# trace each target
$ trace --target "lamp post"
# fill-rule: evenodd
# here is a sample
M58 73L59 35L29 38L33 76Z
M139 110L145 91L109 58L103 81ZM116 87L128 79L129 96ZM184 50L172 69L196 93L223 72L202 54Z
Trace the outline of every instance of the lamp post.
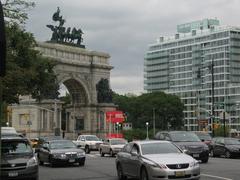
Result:
M155 135L155 108L153 108L153 135Z
M148 129L149 124L150 123L146 122L146 129L147 131L146 140L149 140Z
M215 134L214 135L214 130L213 126L214 122L214 62L212 58L210 69L211 71L211 75L212 79L211 77L212 85L212 110L211 115L212 113L211 121L211 126L212 134L213 138Z
M117 129L117 135L116 135L118 139L118 132L119 122L116 123Z

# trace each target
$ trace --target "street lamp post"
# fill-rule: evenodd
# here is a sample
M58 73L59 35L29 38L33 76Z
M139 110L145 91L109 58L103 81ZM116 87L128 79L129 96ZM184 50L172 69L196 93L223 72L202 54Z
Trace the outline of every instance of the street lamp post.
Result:
M116 135L118 138L118 132L119 122L116 123L117 129L117 135Z
M148 129L149 124L150 123L146 122L146 128L147 132L146 139L149 140Z
M154 136L156 132L155 131L155 108L153 108L153 134Z

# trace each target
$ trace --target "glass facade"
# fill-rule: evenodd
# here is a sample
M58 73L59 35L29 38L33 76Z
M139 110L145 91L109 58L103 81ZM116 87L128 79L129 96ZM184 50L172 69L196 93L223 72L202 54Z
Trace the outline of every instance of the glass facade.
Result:
M215 20L209 25L205 22L212 22L206 20L191 22L188 26L178 25L178 34L172 37L160 37L156 43L150 45L144 59L144 88L147 92L162 91L179 96L184 104L185 108L184 113L184 122L186 130L196 131L201 130L211 130L211 117L214 117L214 123L223 124L222 112L226 112L226 124L232 129L240 130L240 121L239 117L240 113L240 28L234 27L223 27L219 26L219 21ZM212 116L212 97L214 97L214 113ZM189 31L184 31L184 27L191 27ZM186 33L179 33L179 28L182 28L181 32L188 32ZM204 27L198 24L206 24ZM214 88L214 95L212 93L213 86Z

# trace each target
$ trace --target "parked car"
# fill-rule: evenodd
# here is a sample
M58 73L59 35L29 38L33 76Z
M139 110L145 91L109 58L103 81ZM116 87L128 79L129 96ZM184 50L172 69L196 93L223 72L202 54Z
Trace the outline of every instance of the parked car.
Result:
M212 141L212 138L209 133L201 131L198 131L194 133L199 137L199 139L207 145L208 145L208 146L210 150L210 145Z
M35 140L34 145L35 143L34 147L36 152L38 152L44 143L49 141L52 140L60 140L64 139L60 136L40 136L39 138L35 138Z
M110 154L110 156L115 156L124 146L127 142L128 141L122 138L110 138L112 139L108 139L104 140L102 144L100 144L99 150L100 154L102 157L106 154Z
M124 146L123 150L118 153L116 157L116 165L117 173L119 180L125 179L129 177L139 178L140 180L171 179L200 179L200 169L198 161L183 152L179 147L172 143L167 141L134 141L136 142L131 142Z
M212 145L212 149L210 151L210 155L214 157L218 156L222 156L222 155L226 157L227 158L236 157L240 157L240 140L236 138L231 138L218 137L214 138L214 141Z
M200 160L204 163L207 163L209 158L209 149L207 145L202 142L201 141L195 133L187 131L170 131L168 132L159 132L155 135L155 139L162 140L172 141L188 154L195 158L195 159Z
M1 150L1 179L7 180L8 179L27 179L38 180L38 162L33 150L31 147L29 140L26 138L21 137L17 135L9 135L8 137L5 133L5 135L1 137L1 141L2 145Z
M91 153L89 152L96 150L94 151L99 150L99 145L103 143L103 141L99 139L96 135L79 135L79 136L76 141L72 141L79 147L80 147L85 150L86 153Z
M40 165L43 165L45 161L46 162L50 163L50 164L52 167L56 165L57 164L69 164L78 163L80 167L81 166L84 166L85 162L85 152L81 149L76 146L72 141L68 140L50 140L45 142L44 142L38 153L38 156Z

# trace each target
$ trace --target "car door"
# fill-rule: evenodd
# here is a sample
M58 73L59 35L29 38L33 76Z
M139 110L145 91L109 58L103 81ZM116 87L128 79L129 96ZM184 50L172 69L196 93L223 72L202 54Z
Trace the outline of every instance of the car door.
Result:
M40 160L44 162L48 162L49 160L48 161L49 157L48 159L49 155L49 144L50 143L46 142L44 143L43 143L42 147L39 152L39 156Z
M217 138L214 145L214 154L218 156L221 155L222 155L221 148L222 150L223 142L224 142L223 138Z
M128 166L129 166L128 171L129 169L129 174L134 177L138 176L138 171L139 173L138 169L140 168L140 159L139 161L140 153L139 146L137 144L133 144L133 146L130 153L130 157L128 158L130 158Z
M131 154L130 154L133 144L134 143L130 143L126 145L125 145L121 153L120 159L121 157L120 161L124 174L128 175L130 174L129 167L129 162L131 161L130 156L131 158Z

